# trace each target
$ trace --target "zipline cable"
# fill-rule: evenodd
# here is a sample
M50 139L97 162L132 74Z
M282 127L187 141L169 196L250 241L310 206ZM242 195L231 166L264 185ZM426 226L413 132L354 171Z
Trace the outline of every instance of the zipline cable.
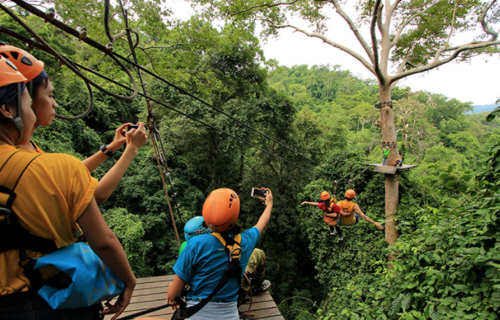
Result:
M114 58L114 56L132 65L136 68L171 86L186 95L194 99L224 115L264 137L272 141L302 157L310 161L315 165L319 165L317 162L294 150L282 143L236 118L230 115L222 110L199 98L180 87L168 81L138 64L114 52L109 52L109 49L93 40L88 37L80 38L80 34L78 31L55 19L48 19L47 15L37 8L21 0L10 0L28 11L44 19L51 24L81 40L100 51L109 55ZM107 36L110 37L111 33Z
M214 130L224 134L249 146L265 153L269 155L292 165L300 169L308 172L313 174L316 176L318 175L312 171L294 163L280 156L274 154L251 143L235 136L223 130L213 126L207 123L181 111L169 106L164 103L157 100L149 96L139 92L138 95L143 97L164 107L170 110L180 114L196 122L198 122ZM101 74L89 68L77 63L73 61L68 58L67 60L71 63L80 68L116 85L128 90L132 91L134 89ZM6 28L0 26L0 32L3 32L17 39L26 42L30 39L20 34ZM33 46L41 50L48 52L45 47L35 42ZM5 29L9 32L4 32Z
M151 108L150 100L146 98L146 102L148 111L147 122L147 126L149 130L149 135L152 139L158 167L165 195L167 199L167 203L178 243L180 248L181 243L175 221L168 191L165 181L165 177L169 180L173 195L174 194L173 187L174 185L171 179L171 171L168 167L164 148L160 133L156 125L155 117ZM135 62L138 62L135 52L135 50L130 33L130 29L128 25L128 16L127 12L124 8L121 0L118 1L120 5L125 24L128 42L131 52ZM144 95L146 96L147 94L145 86L140 69L136 69ZM176 202L175 208L176 207L178 215L180 218L179 207ZM109 0L105 0L105 4L107 4L109 9Z
M110 91L105 89L83 75L78 69L73 66L62 56L56 51L35 32L20 18L15 14L8 8L4 6L0 3L0 8L4 11L10 16L18 23L27 31L41 44L46 48L48 52L57 58L59 62L65 65L72 71L84 80L99 90L117 99L122 100L129 101L134 99L137 95L138 90L137 85L134 78L128 69L113 55L109 55L127 74L132 83L134 88L132 96L121 96L114 93ZM26 3L16 0L15 3L20 5L18 2ZM79 32L75 30L77 33Z

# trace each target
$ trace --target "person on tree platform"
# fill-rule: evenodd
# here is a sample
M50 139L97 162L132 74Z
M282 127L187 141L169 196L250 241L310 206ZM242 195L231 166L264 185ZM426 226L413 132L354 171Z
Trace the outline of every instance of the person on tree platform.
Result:
M200 235L191 239L178 259L173 269L175 273L174 280L169 286L167 294L167 303L175 302L175 297L180 293L186 284L190 285L191 289L186 296L187 309L196 305L211 295L223 276L230 260L223 244L234 246L239 245L241 254L239 258L241 269L241 276L237 279L231 278L227 282L204 307L189 318L193 320L206 319L218 319L239 320L239 314L237 306L238 294L240 287L241 281L253 251L258 242L261 233L266 226L270 218L273 205L273 196L271 190L263 188L267 193L265 198L261 198L264 202L266 207L256 225L252 228L243 232L237 222L240 210L240 202L239 197L232 189L222 188L213 191L206 199L202 212L206 225L214 232L210 234ZM235 240L239 238L239 243Z
M245 274L242 280L241 285L241 289L238 298L238 307L247 302L251 294L252 295L262 293L268 290L271 286L271 282L265 279L265 270L267 265L266 256L263 250L255 248L252 253L247 266L245 270Z
M250 295L250 290L252 290L252 294L258 294L266 291L271 287L271 282L265 279L265 270L267 263L265 254L263 250L255 248L250 258L241 282L241 289L238 298L238 307L246 302ZM181 255L188 243L193 237L204 234L209 234L213 231L205 225L204 220L202 216L198 216L189 220L184 227L184 234L186 241L183 242L179 250L179 256Z
M330 227L330 234L333 235L338 234L339 240L343 240L342 233L338 225L338 220L341 209L337 204L335 204L336 199L330 197L330 195L327 191L323 191L320 195L322 202L302 202L301 205L305 205L304 204L317 206L324 211L324 220L326 224Z
M198 235L207 234L211 234L212 230L204 225L204 220L202 216L196 216L188 221L185 225L184 228L184 234L185 240L181 245L180 249L179 250L179 256L180 256L190 240L194 237Z
M29 53L22 49L12 46L0 43L0 53L16 66L19 71L28 79L25 82L28 90L32 98L32 107L36 117L36 122L34 127L24 127L23 137L16 145L41 154L45 153L29 138L39 126L47 127L51 124L55 117L55 108L57 108L57 104L53 96L54 92L54 88L50 79L44 69L44 63L38 60ZM95 193L96 203L104 203L110 196L124 175L130 164L140 149L147 141L147 138L143 122L138 124L140 128L127 131L127 127L133 123L125 123L116 130L114 140L108 145L104 145L92 156L82 161L91 173L94 170L107 159L113 156L113 154L127 142L127 147L122 155L117 162L102 178L98 183Z
M386 145L385 148L381 146L380 147L383 153L383 161L382 165L387 165L389 155L391 150L389 145Z
M34 128L36 117L31 107L31 99L24 83L26 79L9 60L0 55L0 172L2 176L0 203L2 207L0 214L0 243L2 247L0 251L0 319L96 320L100 318L101 303L86 308L54 310L37 292L46 281L55 280L62 273L51 268L44 268L39 272L29 269L30 261L44 255L38 250L46 251L47 245L51 245L50 250L66 247L76 242L76 231L81 228L86 234L89 245L102 260L125 284L125 289L113 305L107 303L108 309L101 314L117 313L112 319L116 319L129 304L136 281L122 246L104 220L94 197L97 180L91 177L89 171L77 158L62 154L39 154L15 145L24 135L23 127ZM10 187L10 177L17 177L14 186ZM31 132L27 138L31 138Z
M358 223L360 217L369 222L375 225L379 230L384 230L384 227L379 223L372 220L361 211L358 205L353 202L353 200L356 195L355 190L350 189L345 192L345 199L337 203L341 209L339 221L340 226L344 226L349 227L354 225Z

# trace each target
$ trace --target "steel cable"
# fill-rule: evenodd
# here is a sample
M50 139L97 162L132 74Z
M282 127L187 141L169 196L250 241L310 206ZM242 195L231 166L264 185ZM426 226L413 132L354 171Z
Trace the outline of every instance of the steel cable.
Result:
M138 69L148 74L181 92L224 115L255 132L264 137L272 141L302 157L310 161L315 165L319 165L317 162L294 150L282 143L236 118L230 115L222 110L199 98L180 87L168 81L138 64L114 52L108 53L106 47L87 37L81 39L81 40L100 51L108 54L113 57L116 57L128 63ZM47 15L37 8L21 0L13 0L11 1L30 12L44 19L47 19ZM75 37L79 38L79 33L78 31L55 19L48 20L48 22L71 35Z
M106 89L105 89L86 77L76 68L70 64L67 60L56 51L35 32L20 18L15 14L8 8L0 4L0 8L8 14L27 31L39 42L47 49L47 52L51 54L57 58L60 62L68 67L72 71L84 80L99 90L117 99L126 101L133 100L137 96L138 90L137 85L134 78L130 72L114 55L110 54L109 55L122 69L122 70L126 72L130 79L134 88L131 96L121 96L114 93ZM16 4L20 5L19 2L26 4L22 1L13 0Z

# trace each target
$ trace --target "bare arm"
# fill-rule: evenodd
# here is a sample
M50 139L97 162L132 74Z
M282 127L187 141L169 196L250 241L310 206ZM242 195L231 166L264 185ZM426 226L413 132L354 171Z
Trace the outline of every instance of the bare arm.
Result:
M301 205L305 205L304 204L317 206L319 203L315 202L302 202Z
M169 285L167 293L167 302L168 304L172 304L176 303L175 298L182 290L184 287L186 283L187 282L183 280L177 275L175 275L174 278L173 282ZM177 306L172 306L173 309L177 309Z
M125 289L116 301L114 305L107 304L109 310L105 310L102 314L107 314L116 313L112 320L116 319L125 309L130 302L132 294L136 284L136 279L131 269L125 253L120 243L114 234L104 220L94 198L93 197L88 207L77 221L85 234L90 246L99 257L125 284Z
M270 218L273 205L273 196L271 190L267 188L262 188L262 189L267 191L268 193L265 199L261 198L261 200L265 201L266 208L263 213L259 219L259 220L255 226L259 229L260 233L262 233L262 232L266 226Z
M125 133L126 133L125 127L133 123L126 123L119 127L116 131L114 140L109 144L107 148L110 152L114 152L117 150L125 143L126 139ZM103 151L99 151L92 156L82 161L82 162L88 169L91 173L94 170L109 157L102 152Z
M138 152L138 150L148 141L143 123L139 123L139 129L133 129L126 133L127 146L125 151L117 162L104 176L98 183L95 193L96 201L100 204L105 202L110 196L123 177L130 164Z
M372 223L373 224L379 229L383 230L385 228L379 224L380 223L374 221L367 216L362 212L357 204L356 204L354 208L354 211L362 218L368 222Z

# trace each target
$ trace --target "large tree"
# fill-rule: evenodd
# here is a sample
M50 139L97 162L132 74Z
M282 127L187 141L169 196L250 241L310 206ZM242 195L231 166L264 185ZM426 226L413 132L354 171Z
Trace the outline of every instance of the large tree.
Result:
M264 36L277 35L279 29L289 28L302 35L322 40L325 44L341 50L349 54L366 67L378 81L379 89L382 141L394 143L388 162L393 164L399 152L396 144L397 136L392 106L391 91L400 79L433 69L455 60L462 61L481 54L490 54L498 52L498 32L493 29L499 25L499 5L496 0L483 1L479 0L446 1L440 0L357 0L355 7L358 16L351 16L346 12L347 1L326 0L191 0L204 6L208 16L253 25L260 21ZM390 245L394 244L399 235L395 227L396 221L395 217L398 207L399 182L397 175L386 175L385 182L386 202L385 207L386 221L386 239ZM362 48L361 53L339 43L337 39L324 36L328 26L327 19L342 19L349 27ZM310 23L308 28L302 28L290 22L292 17L302 19ZM478 34L473 40L463 43L464 33Z

